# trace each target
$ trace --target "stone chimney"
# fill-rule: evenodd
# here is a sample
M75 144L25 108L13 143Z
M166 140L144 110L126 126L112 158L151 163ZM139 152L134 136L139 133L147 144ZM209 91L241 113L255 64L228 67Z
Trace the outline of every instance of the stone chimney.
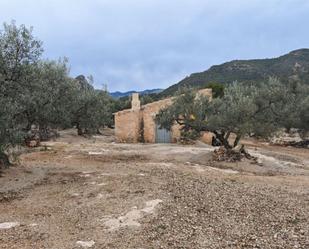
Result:
M139 94L137 93L133 93L132 95L132 99L131 106L132 104L131 109L134 110L140 110L140 105Z

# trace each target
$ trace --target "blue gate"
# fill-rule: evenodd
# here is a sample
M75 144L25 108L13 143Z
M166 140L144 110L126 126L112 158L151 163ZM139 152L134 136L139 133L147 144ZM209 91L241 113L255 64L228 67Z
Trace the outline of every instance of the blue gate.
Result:
M160 128L160 126L158 125L156 125L156 137L155 142L158 143L171 143L171 131L170 131L166 129Z

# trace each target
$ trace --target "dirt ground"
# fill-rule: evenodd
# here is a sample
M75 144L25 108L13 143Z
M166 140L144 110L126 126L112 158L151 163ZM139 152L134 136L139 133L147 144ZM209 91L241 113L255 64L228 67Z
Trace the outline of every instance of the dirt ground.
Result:
M254 164L247 161L236 163L214 163L211 159L211 154L214 148L200 143L192 146L185 146L173 144L115 144L112 132L106 131L104 136L97 136L90 139L76 137L74 130L63 131L56 141L44 143L42 147L30 153L26 153L21 156L19 164L5 171L0 179L0 248L37 249L106 248L129 249L184 248L188 249L203 248L296 248L309 249L309 150L274 146L252 140L244 141L252 154L259 158L258 163Z

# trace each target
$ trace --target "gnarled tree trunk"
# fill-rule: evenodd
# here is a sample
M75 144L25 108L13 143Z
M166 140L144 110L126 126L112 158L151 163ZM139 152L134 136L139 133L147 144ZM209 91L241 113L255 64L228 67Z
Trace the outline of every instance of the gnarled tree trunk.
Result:
M7 168L11 165L8 155L3 152L0 151L0 168L3 167L3 168Z
M77 134L80 136L84 135L84 132L82 128L81 128L79 124L76 125L77 130Z

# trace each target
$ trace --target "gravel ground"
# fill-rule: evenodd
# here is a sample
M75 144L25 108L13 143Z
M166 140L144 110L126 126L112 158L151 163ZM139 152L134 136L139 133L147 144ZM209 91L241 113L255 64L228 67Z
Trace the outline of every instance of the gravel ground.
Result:
M196 146L123 144L114 143L112 134L86 139L75 136L71 131L65 131L57 141L46 143L43 151L38 150L22 155L19 165L8 169L0 179L0 248L32 249L111 248L119 249L184 248L190 249L209 248L284 248L289 249L296 248L309 249L309 150L271 146L252 141L246 141L249 148L259 159L259 164L252 164L247 161L236 163L215 163L211 161L211 152L213 148L200 144Z
M141 237L145 238L145 244L149 244L148 248L275 248L309 248L309 224L308 220L309 208L309 198L308 193L297 193L291 192L279 186L267 186L259 184L243 183L232 180L221 181L194 175L169 173L170 181L165 190L171 196L163 204L157 217L147 223Z

